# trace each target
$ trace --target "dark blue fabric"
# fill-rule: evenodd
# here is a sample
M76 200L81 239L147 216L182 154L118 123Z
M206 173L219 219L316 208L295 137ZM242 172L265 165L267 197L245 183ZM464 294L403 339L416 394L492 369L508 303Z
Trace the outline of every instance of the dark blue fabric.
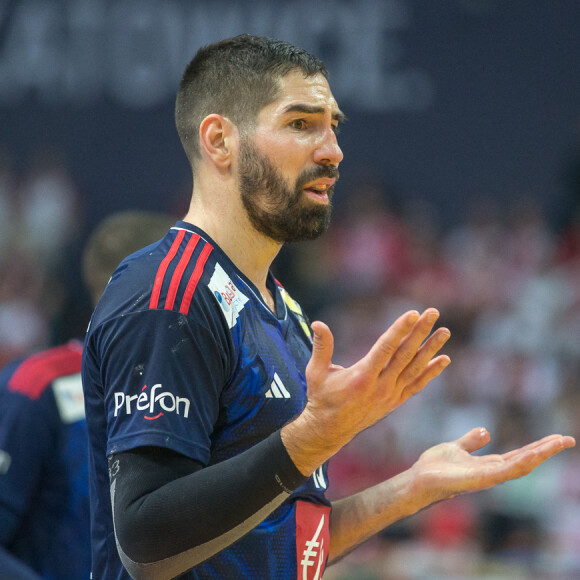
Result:
M277 302L275 314L265 306L256 288L204 232L180 221L161 242L128 258L114 275L94 313L85 343L83 372L90 436L94 528L94 579L127 578L116 555L111 518L106 455L141 446L160 446L172 449L208 466L242 453L283 426L303 409L306 403L305 368L311 352L311 339L304 315L271 275L268 282ZM294 502L298 498L325 504L324 489L311 478L291 495L288 501L249 534L184 577L191 578L296 578ZM180 312L195 276L200 275L188 312ZM171 247L175 253L161 282L159 276ZM150 308L151 297L157 287L161 288L156 308ZM202 271L198 264L210 252ZM326 466L318 481L326 481ZM176 252L176 237L183 236ZM173 293L173 308L166 308Z
M43 365L51 365L50 376L59 375L57 365L63 364L67 373L76 365L77 375L68 375L72 389L66 394L82 397L80 381L80 345L76 348L56 347L30 365L29 360L7 366L0 373L0 447L3 459L0 463L0 542L4 549L45 579L88 578L90 570L89 507L89 494L87 456L87 431L84 416L73 420L63 416L55 398L54 381L38 386L38 393L11 389L7 386L17 370L26 375L34 365L34 378L48 376L43 371ZM78 411L79 401L73 402Z

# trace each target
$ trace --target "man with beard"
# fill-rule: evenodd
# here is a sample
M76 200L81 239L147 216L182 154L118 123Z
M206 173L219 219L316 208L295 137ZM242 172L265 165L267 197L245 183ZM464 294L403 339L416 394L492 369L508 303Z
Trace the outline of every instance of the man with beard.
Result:
M124 578L237 578L321 579L327 561L332 562L390 524L444 498L481 489L526 474L549 457L574 443L573 438L554 435L502 456L473 456L491 437L485 429L474 429L458 440L430 448L408 471L350 498L331 504L326 497L328 460L361 431L380 420L421 389L447 366L449 358L437 354L450 335L446 328L433 329L439 314L434 308L407 312L393 323L358 363L346 369L332 363L333 337L325 323L309 321L269 270L284 242L317 238L328 226L332 194L342 156L336 135L343 116L330 90L324 65L311 54L282 41L244 35L202 48L185 70L176 101L177 128L195 177L189 212L159 243L127 258L115 273L93 315L85 343L83 375L91 451L93 580Z

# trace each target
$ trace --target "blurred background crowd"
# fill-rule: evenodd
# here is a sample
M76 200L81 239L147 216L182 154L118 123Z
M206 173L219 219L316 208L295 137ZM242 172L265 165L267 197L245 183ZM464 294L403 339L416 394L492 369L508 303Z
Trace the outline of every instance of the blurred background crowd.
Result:
M486 426L494 436L489 451L503 452L555 431L580 437L580 307L580 182L570 167L570 195L578 198L559 228L549 221L540 203L530 197L509 197L501 206L489 199L465 199L464 218L444 228L436 207L427 200L406 204L404 193L391 191L387 184L361 176L358 185L337 190L334 220L327 235L314 242L286 246L275 263L275 272L311 316L328 322L336 337L334 361L347 366L360 358L383 330L404 310L434 305L441 310L441 323L452 330L452 339L445 349L453 363L436 381L377 426L361 434L331 462L330 497L340 497L376 483L411 465L422 451L438 442L455 439L474 426ZM407 580L445 578L576 578L580 573L580 456L576 450L555 458L529 477L474 496L461 497L434 507L392 527L328 571L330 579ZM0 168L0 364L35 350L83 334L92 307L81 281L79 255L86 216L83 199L62 155L52 149L39 152L25 174L13 173L9 151L3 151ZM178 219L180 208L167 208Z
M558 229L548 221L542 207L530 198L508 199L500 206L489 200L466 200L465 217L447 229L442 227L435 207L426 202L402 209L390 202L389 191L374 183L345 192L349 198L327 235L313 244L298 245L280 259L284 267L292 269L309 310L329 324L335 335L335 361L347 365L358 361L379 334L404 310L435 305L441 310L441 323L452 330L452 338L445 349L453 362L439 378L385 420L352 441L331 463L331 496L338 497L361 490L410 466L424 450L436 442L454 440L475 426L485 426L492 432L492 442L485 451L501 453L553 432L564 432L580 437L580 340L580 230L578 219L580 204L570 211L570 219ZM448 578L514 578L569 579L580 577L580 455L576 451L553 460L529 476L483 493L447 501L396 525L330 570L329 578L406 580Z
M286 246L274 264L276 275L311 317L327 321L335 336L335 362L348 366L366 352L374 340L404 309L436 306L453 336L445 350L453 361L444 374L387 419L358 437L331 462L330 497L340 497L388 477L411 465L422 451L440 441L456 439L472 427L485 425L493 435L487 451L502 452L556 431L580 438L580 90L578 79L580 10L568 3L459 1L361 0L365 10L352 12L358 2L325 2L330 14L324 22L308 17L311 35L304 37L288 18L288 30L267 19L269 3L253 2L255 20L245 21L231 2L232 18L212 21L212 3L196 3L215 27L208 41L244 31L283 37L327 58L338 85L335 93L351 119L344 132L344 177L336 188L334 220L327 235L316 242ZM133 3L90 0L74 3L36 0L10 4L0 15L0 363L83 334L91 312L90 298L81 282L80 254L90 232L105 215L127 207L161 210L181 218L189 196L188 170L173 130L171 114L174 78L167 89L132 95L118 87L104 95L88 81L74 92L74 60L58 83L37 63L59 51L41 51L43 41L65 53L58 33L70 42L69 60L86 53L71 48L79 38L98 40L96 22L105 29L109 12L123 9L130 17ZM520 578L567 580L580 577L580 453L575 449L549 461L532 475L489 491L439 504L388 529L327 571L330 580L410 580ZM157 78L142 67L160 54L150 50L151 30L161 19L134 18L132 58L144 58L131 80L151 85ZM380 56L385 80L400 87L398 94L385 94L363 75L368 67L358 66ZM365 29L379 22L384 54L375 54L363 45ZM286 16L305 13L303 2L281 2ZM182 55L186 61L203 41L193 39ZM154 14L159 4L142 2L141 16ZM359 63L346 59L357 47L363 56ZM340 23L340 41L331 36L330 27ZM15 54L24 57L20 66L8 67ZM11 50L27 40L31 48L16 53ZM177 2L163 3L176 9L190 4ZM34 82L26 80L27 65L34 73ZM354 89L342 79L355 76Z

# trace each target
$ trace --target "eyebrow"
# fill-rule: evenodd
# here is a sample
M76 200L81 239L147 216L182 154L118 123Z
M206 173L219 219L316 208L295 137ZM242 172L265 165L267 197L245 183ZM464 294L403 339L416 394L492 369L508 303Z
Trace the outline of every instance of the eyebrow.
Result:
M298 103L298 104L289 105L289 106L285 108L283 112L284 114L297 112L307 114L323 114L327 111L324 107ZM337 120L339 122L344 122L348 119L345 114L339 110L332 115L333 120Z

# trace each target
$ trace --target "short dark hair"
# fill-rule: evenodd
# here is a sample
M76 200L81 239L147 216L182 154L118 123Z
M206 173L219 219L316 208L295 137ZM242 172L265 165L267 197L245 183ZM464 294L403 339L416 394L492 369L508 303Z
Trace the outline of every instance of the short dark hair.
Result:
M125 257L161 239L174 224L176 220L170 215L156 212L127 210L112 214L102 221L98 225L89 237L84 249L82 261L83 280L90 293L93 304L97 303L115 269Z
M216 113L224 116L240 127L249 128L262 108L276 99L279 89L278 80L294 70L302 71L306 77L321 74L328 79L328 71L321 60L308 52L287 42L264 37L243 34L201 48L186 68L178 90L175 111L175 119L178 133L190 163L200 156L198 134L201 121L209 114Z

